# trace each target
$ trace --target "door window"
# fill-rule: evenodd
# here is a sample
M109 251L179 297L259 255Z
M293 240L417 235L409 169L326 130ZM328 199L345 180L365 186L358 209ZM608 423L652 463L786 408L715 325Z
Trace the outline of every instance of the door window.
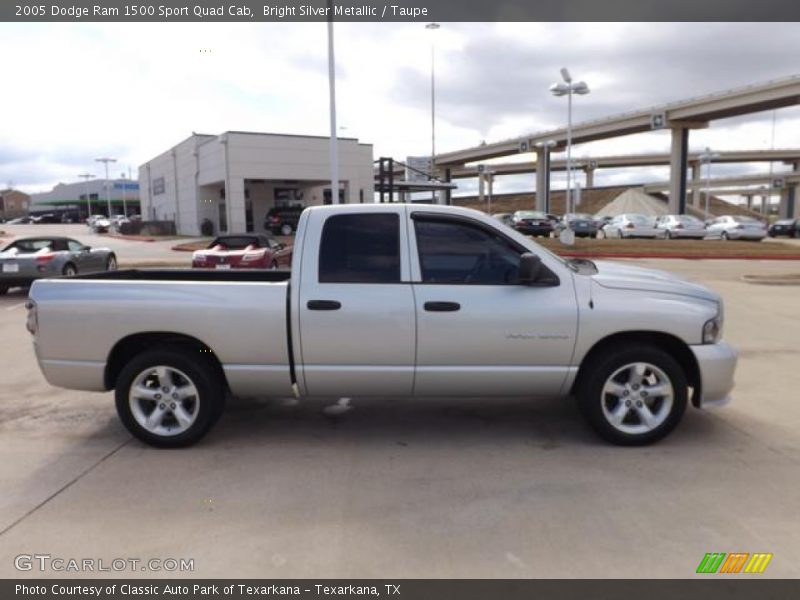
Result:
M80 243L74 240L68 240L67 245L68 243L69 251L72 252L81 252L83 249L83 245Z
M477 225L455 221L415 219L415 229L423 283L453 284L505 285L518 283L518 272L521 249L499 233Z
M326 221L322 233L319 260L319 283L400 283L400 249L399 218L398 214L374 214L346 214L330 216Z

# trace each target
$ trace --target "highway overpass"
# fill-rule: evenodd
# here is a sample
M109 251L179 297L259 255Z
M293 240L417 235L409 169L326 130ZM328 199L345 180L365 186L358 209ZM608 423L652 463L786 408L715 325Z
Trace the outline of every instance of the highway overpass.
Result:
M800 104L800 75L787 78L725 91L577 124L572 127L573 144L577 144L634 134L657 129L671 130L669 194L670 211L684 213L687 187L687 173L690 157L688 150L689 132L693 129L706 128L712 121ZM447 173L470 164L510 156L535 152L537 162L544 163L546 150L541 145L551 141L555 142L554 151L565 148L567 134L566 127L527 135L438 155L434 158L437 170ZM535 188L542 190L547 186L546 172L538 171ZM544 194L536 194L543 200Z

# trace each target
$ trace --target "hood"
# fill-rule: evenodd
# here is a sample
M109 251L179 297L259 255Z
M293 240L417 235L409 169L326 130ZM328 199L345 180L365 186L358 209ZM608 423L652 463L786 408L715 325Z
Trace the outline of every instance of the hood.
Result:
M720 302L720 297L717 293L702 285L665 271L632 266L611 261L594 261L598 271L592 278L597 284L607 288L659 292L693 297L714 302Z

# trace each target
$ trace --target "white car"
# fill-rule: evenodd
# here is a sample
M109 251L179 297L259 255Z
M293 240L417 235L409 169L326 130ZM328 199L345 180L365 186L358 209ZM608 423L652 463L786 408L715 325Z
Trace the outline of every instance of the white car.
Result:
M665 238L665 231L657 228L655 218L645 215L628 213L615 216L612 220L605 224L601 230L602 234L598 237L615 238Z
M707 233L709 238L719 238L723 240L741 240L762 241L767 234L767 228L765 224L753 217L737 215L723 215L712 220L707 227Z
M659 217L656 221L656 227L664 232L666 239L683 238L702 239L706 237L706 226L704 222L692 215L666 215Z

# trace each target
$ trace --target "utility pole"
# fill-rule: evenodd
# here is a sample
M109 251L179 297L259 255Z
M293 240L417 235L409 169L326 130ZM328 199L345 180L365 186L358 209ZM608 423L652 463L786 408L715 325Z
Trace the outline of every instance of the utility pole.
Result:
M105 167L105 177L106 197L108 216L110 218L112 213L111 208L110 191L109 186L108 167L109 163L115 163L117 159L104 157L105 158L97 158L95 162L100 162L104 163Z
M85 180L85 187L87 206L87 218L91 217L91 205L89 189L89 179L96 177L92 174L88 173L82 173L77 176Z

